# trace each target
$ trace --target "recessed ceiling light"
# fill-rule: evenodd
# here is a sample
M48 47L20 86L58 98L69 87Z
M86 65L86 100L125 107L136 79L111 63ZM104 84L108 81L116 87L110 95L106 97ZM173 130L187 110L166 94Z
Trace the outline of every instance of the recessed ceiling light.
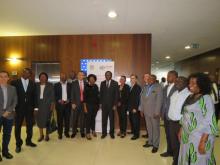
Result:
M111 11L108 13L108 17L114 19L112 18L116 18L117 17L117 13L115 11Z
M188 49L187 50L192 48L190 47L192 46L188 45L184 47L186 48L184 49Z
M167 59L168 59L172 58L169 56L164 57Z

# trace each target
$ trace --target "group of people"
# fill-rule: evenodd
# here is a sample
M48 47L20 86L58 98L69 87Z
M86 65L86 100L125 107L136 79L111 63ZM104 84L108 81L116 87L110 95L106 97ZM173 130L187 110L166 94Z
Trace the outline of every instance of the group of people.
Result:
M167 151L161 154L162 157L173 156L173 165L181 165L194 164L201 165L205 164L212 165L216 164L213 151L215 138L218 133L217 123L219 114L219 92L217 84L213 81L213 77L200 73L192 74L188 78L181 76L175 71L169 71L167 77L167 85L164 85L164 77L162 84L158 83L156 75L150 74L144 74L143 77L144 84L142 88L138 81L138 77L134 74L130 75L130 85L126 84L126 76L122 75L120 78L119 83L112 79L112 74L109 70L105 74L105 80L101 82L100 89L96 84L97 77L93 74L86 76L81 70L77 75L77 79L70 82L67 79L67 75L63 73L60 74L60 82L53 84L49 82L47 73L43 72L39 74L39 82L36 83L30 79L32 72L30 68L24 68L21 78L11 82L11 85L8 84L9 76L8 72L4 71L0 71L0 126L3 127L2 156L8 159L13 158L8 149L13 123L15 123L16 153L20 153L23 142L21 138L21 128L25 118L26 126L26 145L30 147L38 146L32 142L33 128L35 121L39 129L39 137L38 142L50 140L49 135L50 131L51 117L55 108L57 114L58 138L62 139L64 134L66 138L75 138L79 125L81 137L90 140L97 135L95 131L96 117L98 110L102 109L102 133L101 138L104 139L107 135L107 127L109 118L110 128L109 133L111 138L115 139L115 111L117 111L119 120L119 131L117 135L124 139L127 133L127 118L129 118L132 136L130 140L137 140L140 136L140 121L142 117L145 122L148 139L143 147L149 148L152 147L152 153L157 153L160 142L160 118L164 121L167 146ZM72 131L70 135L70 127L72 127ZM2 159L0 154L0 161Z

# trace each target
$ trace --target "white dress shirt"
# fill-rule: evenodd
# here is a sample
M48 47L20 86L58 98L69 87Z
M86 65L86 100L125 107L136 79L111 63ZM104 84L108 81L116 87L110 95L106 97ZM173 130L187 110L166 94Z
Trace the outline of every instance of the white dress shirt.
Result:
M174 85L174 83L172 83L168 85L167 92L167 97L168 97L170 92Z
M67 80L65 83L61 82L60 81L62 88L62 99L63 101L67 101Z
M187 89L189 88L187 88L183 89L183 90L179 92L178 90L174 92L170 99L170 105L168 113L169 120L170 119L174 121L178 121L180 120L182 116L181 113L182 107L187 97L191 94L189 90Z
M25 80L22 76L21 78L22 84L25 91L26 93L29 82L29 79L27 79Z
M45 87L45 83L44 85L40 85L40 99L43 99L44 91Z
M214 104L218 104L219 103L218 88L217 86L216 83L212 83L212 88L214 89L211 91L210 97L211 96L212 99ZM217 95L215 96L215 95ZM214 90L214 91L213 90ZM214 93L215 92L215 93Z
M109 89L111 82L111 80L107 81L106 79L106 85Z

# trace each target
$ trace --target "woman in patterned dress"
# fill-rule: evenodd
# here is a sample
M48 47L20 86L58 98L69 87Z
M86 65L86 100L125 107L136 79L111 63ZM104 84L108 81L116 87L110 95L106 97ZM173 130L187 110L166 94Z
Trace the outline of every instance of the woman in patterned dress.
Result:
M189 78L189 88L192 93L186 100L183 107L182 112L182 118L180 122L182 126L179 134L179 138L181 145L179 154L179 158L178 165L215 165L216 163L214 155L214 145L215 137L218 132L216 119L214 111L214 105L211 98L209 94L211 90L211 84L208 76L202 73L192 74Z

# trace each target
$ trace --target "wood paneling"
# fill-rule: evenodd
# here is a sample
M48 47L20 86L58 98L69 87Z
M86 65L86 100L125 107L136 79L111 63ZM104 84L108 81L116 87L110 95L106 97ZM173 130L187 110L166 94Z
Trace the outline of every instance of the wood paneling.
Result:
M67 73L71 71L71 70L78 71L80 67L80 59L85 58L109 58L115 61L115 75L120 76L118 75L124 74L128 76L132 73L136 74L140 77L146 72L150 72L151 50L151 34L107 34L105 35L69 35L47 36L35 36L13 37L0 37L0 52L1 64L0 69L4 69L10 71L16 71L20 72L23 67L30 67L33 61L59 61L61 64L61 71ZM13 66L8 64L10 63L4 60L9 57L13 52L19 55L19 57L24 59L18 64Z
M175 65L175 69L179 72L179 75L186 76L187 76L192 73L197 72L207 72L213 75L216 75L216 79L217 77L220 84L220 75L217 74L220 74L218 71L220 68L220 48L214 50L198 55L193 57L176 63Z

